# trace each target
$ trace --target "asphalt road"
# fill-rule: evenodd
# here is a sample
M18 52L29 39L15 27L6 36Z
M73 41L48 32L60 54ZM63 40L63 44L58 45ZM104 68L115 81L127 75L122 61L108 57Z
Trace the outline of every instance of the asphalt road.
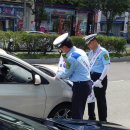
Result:
M130 62L115 62L117 63L112 62L110 68L108 76L108 80L109 80L108 84L107 95L108 113L108 121L111 122L117 123L125 126L129 128L130 128ZM86 108L84 116L84 119L88 119L87 112L87 105ZM54 70L58 69L57 68L57 65L48 65ZM97 114L97 107L96 109L96 116ZM97 115L97 119L98 121L98 117Z
M108 80L109 80L108 84L107 95L108 113L108 121L111 122L118 123L123 125L129 128L130 128L130 62L120 62L115 63L111 63L111 64L108 76ZM86 109L84 118L87 119L87 106ZM96 112L97 114L97 110L96 108Z
M113 122L122 124L130 128L130 62L121 62L119 63L112 63L110 69L108 77L109 80L107 92L108 110L108 121L112 121Z

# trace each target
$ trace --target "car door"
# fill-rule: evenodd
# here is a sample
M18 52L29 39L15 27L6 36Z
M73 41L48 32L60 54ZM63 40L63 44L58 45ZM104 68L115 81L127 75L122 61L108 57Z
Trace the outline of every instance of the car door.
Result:
M45 108L46 99L46 95L45 90L43 84L37 85L34 84L34 78L35 72L34 72L31 70L25 68L25 67L18 64L14 62L4 58L0 58L0 107L2 107L22 113L32 116L41 117L43 117Z

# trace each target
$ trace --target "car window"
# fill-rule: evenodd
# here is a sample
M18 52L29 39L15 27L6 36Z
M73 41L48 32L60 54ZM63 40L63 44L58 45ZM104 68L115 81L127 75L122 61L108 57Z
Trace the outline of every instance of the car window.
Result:
M0 83L9 83L7 82L14 83L31 83L33 82L33 78L32 73L19 65L16 64L10 61L4 59L2 62L0 58L1 63L0 66Z
M37 65L32 65L37 68L48 75L52 77L55 77L56 74L52 71L45 67Z

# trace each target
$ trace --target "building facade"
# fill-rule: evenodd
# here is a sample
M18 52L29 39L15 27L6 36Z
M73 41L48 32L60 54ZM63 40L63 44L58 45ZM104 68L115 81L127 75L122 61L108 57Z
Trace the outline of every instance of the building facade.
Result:
M50 5L46 5L45 8L45 12L47 13L47 17L41 23L40 28L41 29L37 31L42 31L52 33L56 33L61 34L65 32L69 32L72 35L84 35L93 33L95 29L95 12L92 10L83 9L77 10L76 8L69 5L56 5L54 6ZM9 30L13 31L32 30L36 30L35 27L35 14L32 15L32 7L33 5L30 6L30 3L26 2L26 9L24 3L25 2L20 2L20 0L16 0L16 2L11 2L11 0L4 0L4 2L0 2L0 30L8 31ZM26 0L24 1L28 1L30 0Z
M31 17L30 19L31 10L29 4L26 4L26 16L24 13L24 3L16 2L0 2L0 30L6 31L10 30L11 31L20 31L24 29L24 21L24 17L26 17L25 19L27 19L25 22L26 29L27 31L30 27L30 21Z
M130 14L127 12L123 13L121 13L123 14L119 16L117 15L114 19L111 32L111 35L118 36L122 36L127 37L128 33L128 23L130 22L128 22L130 18ZM106 32L106 19L104 15L103 15L101 11L99 11L98 14L97 30L97 33L101 33Z
M46 4L45 10L47 14L47 18L43 20L40 27L41 27L40 31L44 30L46 32L52 33L56 33L61 34L65 32L69 32L71 36L72 35L83 35L88 34L93 32L92 26L94 21L93 22L94 13L93 11L87 10L76 10L75 7L65 6L67 5L61 6L47 6ZM33 22L32 25L32 30L34 29L33 26Z

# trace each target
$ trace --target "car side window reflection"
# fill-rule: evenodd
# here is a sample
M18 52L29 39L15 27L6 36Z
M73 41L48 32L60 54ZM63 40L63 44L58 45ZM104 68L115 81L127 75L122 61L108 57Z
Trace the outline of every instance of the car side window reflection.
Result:
M0 60L1 61L0 64L0 83L9 83L7 82L12 83L31 83L33 82L33 78L32 73L18 65L14 63L7 60L7 62L4 58L3 62L1 58Z

